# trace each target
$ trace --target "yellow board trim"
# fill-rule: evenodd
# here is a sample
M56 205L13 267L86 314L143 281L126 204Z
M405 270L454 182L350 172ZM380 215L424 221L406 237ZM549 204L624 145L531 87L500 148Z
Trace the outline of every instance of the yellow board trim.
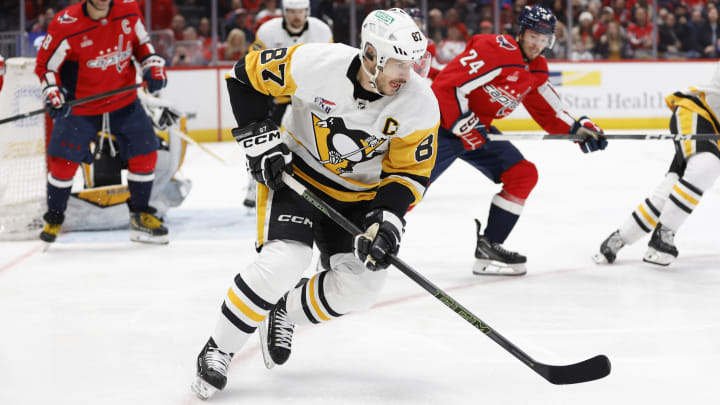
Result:
M324 314L320 308L315 297L315 281L319 274L317 274L310 279L309 288L308 292L310 296L310 300L312 305L316 312L322 320L327 321L332 320Z
M681 189L676 185L673 185L673 190L677 192L680 195L687 201L693 204L694 205L696 205L700 202L694 198Z
M261 315L255 312L242 301L234 292L231 287L228 291L228 296L231 302L250 319L258 323L263 321L266 317L265 315Z

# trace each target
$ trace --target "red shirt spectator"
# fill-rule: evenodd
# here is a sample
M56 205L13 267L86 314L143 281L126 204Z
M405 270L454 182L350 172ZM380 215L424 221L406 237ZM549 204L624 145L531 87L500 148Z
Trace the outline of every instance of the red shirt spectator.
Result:
M635 17L636 23L630 23L627 29L627 33L628 39L633 49L650 49L652 46L652 24L649 24L647 20L647 11L643 8L637 8L635 12Z

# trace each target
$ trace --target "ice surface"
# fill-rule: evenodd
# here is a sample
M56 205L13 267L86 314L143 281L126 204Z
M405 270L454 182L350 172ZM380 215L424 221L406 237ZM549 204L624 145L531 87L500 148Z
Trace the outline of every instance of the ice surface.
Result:
M232 362L227 389L208 402L214 404L631 404L716 404L720 394L720 218L714 208L720 206L720 187L715 185L675 238L681 257L667 269L642 263L647 239L623 250L614 266L596 266L590 258L602 241L662 179L673 154L672 142L613 142L605 152L583 155L574 144L544 141L515 143L539 169L540 180L506 246L529 256L527 276L513 278L472 276L475 215L484 223L490 199L499 188L463 162L457 161L429 190L424 201L410 213L400 257L537 360L552 364L574 363L598 354L608 354L614 368L610 376L600 381L572 386L552 386L397 271L390 269L389 281L374 309L317 326L297 329L291 361L270 371L264 369L256 336ZM225 292L236 272L254 258L254 218L241 207L246 180L241 151L234 143L207 145L231 163L225 167L192 146L182 171L195 185L187 201L166 218L172 242L166 247L129 243L129 231L66 233L44 254L38 242L0 242L0 404L200 404L188 388L195 372L194 360L213 328Z

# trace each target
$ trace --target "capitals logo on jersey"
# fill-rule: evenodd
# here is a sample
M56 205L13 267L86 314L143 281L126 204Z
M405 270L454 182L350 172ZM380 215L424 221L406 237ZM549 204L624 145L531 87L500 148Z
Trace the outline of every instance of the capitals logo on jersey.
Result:
M123 50L123 34L120 34L118 40L118 46L115 46L112 52L105 54L101 50L99 56L93 59L87 61L87 66L91 68L98 68L105 71L109 66L115 65L117 72L121 73L125 67L129 65L129 61L133 53L132 44L129 40Z
M331 117L324 120L312 113L313 126L320 163L332 171L340 174L353 172L353 166L361 162L367 161L378 155L382 155L384 151L378 151L377 148L386 142L386 139L378 138L363 131L347 128L343 119L339 117Z
M58 19L59 23L64 24L68 24L73 23L77 21L77 18L73 17L68 14L68 11L65 11L65 13L59 16Z

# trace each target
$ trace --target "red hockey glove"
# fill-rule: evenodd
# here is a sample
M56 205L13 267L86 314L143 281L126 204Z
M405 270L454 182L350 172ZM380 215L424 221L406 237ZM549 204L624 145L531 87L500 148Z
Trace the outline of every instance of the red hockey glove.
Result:
M458 118L450 129L452 133L459 137L462 141L463 145L466 150L474 150L483 145L487 140L487 136L488 132L486 127L472 111L469 111Z
M48 114L54 119L61 117L65 117L69 116L72 110L71 106L70 106L65 103L64 91L54 84L43 89L43 96L46 105L49 109Z
M155 54L153 54L145 58L142 62L143 76L143 80L148 83L147 88L149 93L153 94L164 88L167 83L167 78L165 70L165 62L163 58Z
M581 135L584 139L581 141L575 141L580 147L584 154L585 153L592 152L605 149L608 143L606 138L603 134L603 130L594 123L586 116L582 116L574 123L569 132L571 134Z

